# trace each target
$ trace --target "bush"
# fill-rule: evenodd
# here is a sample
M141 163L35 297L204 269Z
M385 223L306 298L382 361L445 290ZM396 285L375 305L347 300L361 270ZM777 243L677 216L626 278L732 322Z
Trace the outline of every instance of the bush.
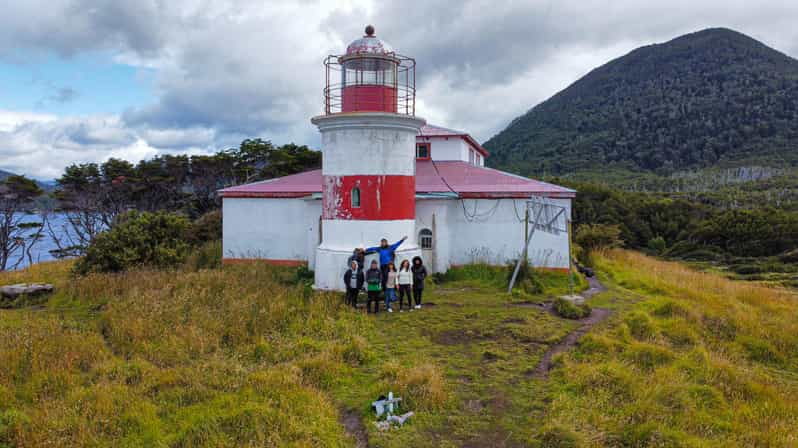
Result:
M544 292L544 286L537 271L530 267L528 263L521 263L514 287L520 287L521 290L528 294L540 294ZM507 284L511 281L516 262L510 262L507 267L507 276L506 280Z
M651 239L648 243L648 248L658 255L663 254L667 248L667 244L664 238L660 236Z
M151 266L160 268L173 267L184 261L190 249L186 236L189 225L188 219L178 215L164 212L152 213L129 212L121 217L118 224L97 236L87 249L85 256L75 264L75 273L86 274L92 272L118 272L141 266Z
M588 252L596 250L620 247L623 243L620 237L621 232L620 227L616 225L596 224L582 224L577 228L574 240L583 250Z
M590 306L584 303L577 305L569 301L562 298L557 298L554 302L553 308L558 316L568 319L581 319L590 315L592 310L591 310Z
M189 254L185 263L186 268L193 271L198 271L204 269L217 269L221 267L222 263L222 244L221 240L216 240L207 242L196 248Z
M785 263L798 263L798 249L795 249L784 253L779 256L780 261L781 261Z
M204 214L198 218L192 223L188 233L188 237L192 244L199 244L222 239L222 214L221 210L215 210Z

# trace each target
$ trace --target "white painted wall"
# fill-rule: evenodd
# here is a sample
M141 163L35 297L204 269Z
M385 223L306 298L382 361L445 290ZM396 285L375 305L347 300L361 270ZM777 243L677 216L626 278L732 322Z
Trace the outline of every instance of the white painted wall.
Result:
M416 240L420 231L425 228L433 231L433 260L424 260L424 263L434 272L445 272L449 267L449 262L451 247L450 229L448 224L449 218L449 213L454 200L428 199L416 200Z
M436 272L445 272L450 266L478 262L501 264L520 255L523 242L523 214L525 201L521 199L482 199L468 200L420 199L416 201L416 220L391 226L391 222L361 221L324 221L325 242L335 243L326 248L318 248L318 228L322 201L301 199L225 198L223 202L223 249L225 258L259 258L289 260L308 260L309 266L318 267L317 249L323 249L326 258L324 282L334 287L345 269L345 260L357 245L376 245L383 236L393 242L405 234L409 236L398 255L399 259L420 254L417 244L418 232L425 227L433 230L434 246L434 260L424 260ZM568 268L568 238L565 232L555 235L538 231L533 238L529 251L529 261L535 266L558 268ZM566 207L568 218L571 213L571 199L551 199L554 203ZM337 235L347 235L346 239L337 239Z
M415 147L417 131L424 123L423 119L394 114L367 113L369 114L344 114L316 117L311 121L319 127L322 140L322 171L325 176L360 175L415 175Z
M468 156L469 146L465 140L459 137L430 137L427 142L430 143L431 158L436 161L469 161L469 154Z
M318 240L318 221L321 211L321 201L289 198L223 198L223 257L229 259L234 258L290 260L309 260L309 255L316 247Z
M327 249L351 251L360 245L370 247L378 245L382 238L386 238L392 244L404 236L408 236L408 240L403 243L403 247L416 246L416 236L412 230L415 225L414 219L402 220L379 221L373 220L323 220L323 232L324 236L322 246Z
M459 265L477 262L484 262L492 264L503 264L510 260L515 259L521 254L524 238L524 227L523 220L525 203L523 199L467 199L462 201L458 200L417 200L417 232L423 228L432 228L432 215L435 214L434 246L435 251L433 267L435 272L444 272L452 265ZM537 231L533 237L529 250L529 259L532 266L555 268L568 268L568 236L564 231L558 235ZM570 218L571 206L569 199L551 199L554 203L566 207L565 217ZM559 222L564 229L565 222L564 216Z

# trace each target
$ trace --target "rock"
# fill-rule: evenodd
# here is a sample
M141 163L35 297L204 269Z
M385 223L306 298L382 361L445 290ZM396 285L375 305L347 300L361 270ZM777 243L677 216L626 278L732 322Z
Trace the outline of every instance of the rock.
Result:
M564 296L560 296L562 299L570 302L576 305L579 305L584 303L585 302L585 298L583 296L579 295L566 295Z
M408 418L412 417L415 414L411 411L406 413L399 416L394 415L389 417L387 420L389 422L399 424L397 425L402 426Z
M31 296L35 296L52 292L55 288L50 284L34 283L28 284L22 283L20 284L8 285L0 287L0 297L1 297L13 300L22 295Z

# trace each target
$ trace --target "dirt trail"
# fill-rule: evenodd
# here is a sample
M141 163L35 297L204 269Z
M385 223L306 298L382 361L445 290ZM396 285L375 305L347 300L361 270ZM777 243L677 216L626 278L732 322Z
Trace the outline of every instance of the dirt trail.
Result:
M540 378L546 378L551 370L553 357L570 349L594 326L607 318L611 314L611 310L603 308L593 308L590 316L579 320L580 326L576 329L567 335L560 341L549 348L531 375ZM587 299L599 293L608 290L595 276L588 278L589 289L580 294Z
M355 448L366 448L368 445L368 434L367 429L359 415L355 412L350 410L342 410L340 417L340 421L344 426L347 433L355 439Z

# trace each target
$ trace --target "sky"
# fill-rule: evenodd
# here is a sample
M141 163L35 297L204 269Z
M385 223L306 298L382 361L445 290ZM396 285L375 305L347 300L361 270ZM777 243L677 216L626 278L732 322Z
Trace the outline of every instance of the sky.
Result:
M0 19L0 169L44 180L55 179L72 163L101 162L112 156L133 161L168 153L207 153L237 146L242 139L259 137L280 144L292 142L318 148L320 139L309 118L322 112L323 60L326 55L344 53L347 43L361 36L366 23L375 25L377 35L400 53L417 59L417 114L435 124L464 130L483 142L507 126L511 120L571 84L592 69L637 48L710 27L726 27L745 33L791 56L798 58L798 2L715 0L520 1L472 0L382 1L176 0L8 0Z

